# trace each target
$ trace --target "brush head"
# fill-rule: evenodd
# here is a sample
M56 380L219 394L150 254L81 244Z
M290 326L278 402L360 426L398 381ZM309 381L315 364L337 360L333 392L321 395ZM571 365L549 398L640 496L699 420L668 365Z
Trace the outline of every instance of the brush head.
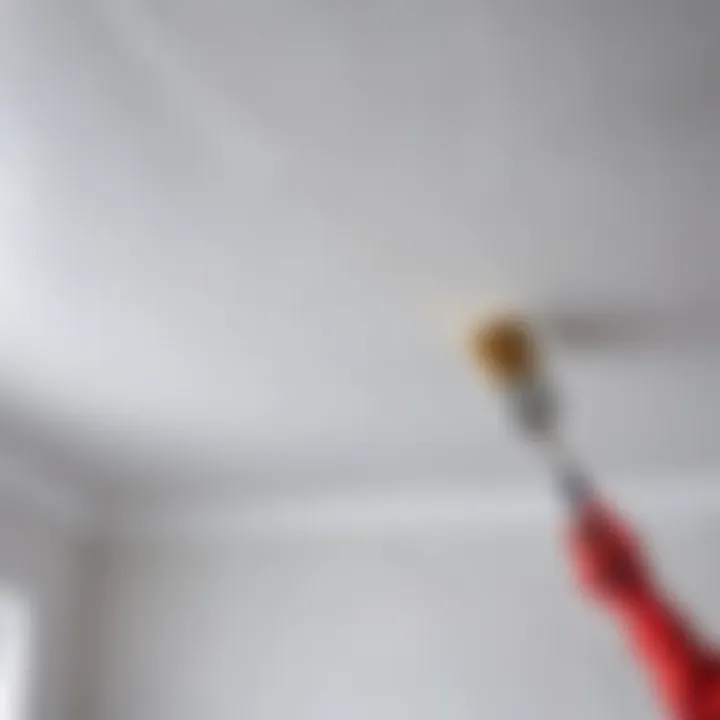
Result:
M495 318L475 326L471 331L468 344L471 358L480 371L495 384L508 388L524 385L538 373L540 360L537 345L528 321L519 316L508 315Z
M555 397L542 370L539 349L529 322L521 316L506 315L494 318L473 328L469 338L470 355L474 363L487 378L507 396L511 413L517 426L526 437L538 440L547 440L554 434L557 419Z

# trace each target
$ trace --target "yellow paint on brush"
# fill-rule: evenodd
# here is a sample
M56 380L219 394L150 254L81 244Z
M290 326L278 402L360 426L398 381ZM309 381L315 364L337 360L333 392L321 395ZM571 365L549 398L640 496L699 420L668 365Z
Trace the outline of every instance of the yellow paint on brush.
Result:
M529 323L519 316L503 316L478 325L471 331L468 344L472 360L478 367L492 382L507 387L515 384L530 376L537 371L539 362L538 351Z

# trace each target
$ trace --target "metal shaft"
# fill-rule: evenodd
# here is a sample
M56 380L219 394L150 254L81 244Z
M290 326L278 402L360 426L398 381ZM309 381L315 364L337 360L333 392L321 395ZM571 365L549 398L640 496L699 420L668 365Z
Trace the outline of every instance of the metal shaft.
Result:
M515 420L525 437L533 443L541 452L554 481L556 492L563 503L571 510L576 510L592 497L592 488L590 480L578 463L559 438L558 405L557 397L547 378L538 374L527 378L511 392L511 409Z

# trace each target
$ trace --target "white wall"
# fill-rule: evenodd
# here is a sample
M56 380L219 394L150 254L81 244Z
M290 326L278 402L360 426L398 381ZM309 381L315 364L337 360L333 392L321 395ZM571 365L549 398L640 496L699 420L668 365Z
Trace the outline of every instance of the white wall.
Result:
M60 510L51 510L29 492L18 490L22 486L9 484L6 478L0 478L0 587L6 587L29 601L33 619L31 658L30 713L33 720L75 720L78 639L77 634L82 585L84 542L67 517L60 517Z
M111 550L102 583L104 604L96 656L95 720L356 720L463 720L473 718L640 720L657 718L652 699L610 624L579 602L569 587L551 524L512 525L474 530L426 525L389 532L328 529L312 534L297 529L264 536L206 532L126 539ZM707 623L720 622L720 584L713 578L719 535L710 516L704 521L656 524L651 535L666 574Z

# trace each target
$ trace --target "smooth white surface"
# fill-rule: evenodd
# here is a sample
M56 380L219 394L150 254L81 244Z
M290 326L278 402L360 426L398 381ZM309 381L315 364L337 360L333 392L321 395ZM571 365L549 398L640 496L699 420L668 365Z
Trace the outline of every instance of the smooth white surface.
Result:
M1 22L0 203L1 387L29 413L43 419L37 434L59 434L62 445L106 468L92 480L205 482L211 470L243 482L264 482L279 471L288 482L365 465L371 472L413 475L419 467L465 465L481 476L521 473L526 469L496 425L491 405L472 391L448 328L486 300L509 297L561 304L717 305L718 227L719 5L695 0L570 1L337 3L229 1L80 0L68 8L47 0L6 3ZM680 360L615 358L569 367L578 434L596 459L627 471L661 466L716 465L720 459L708 431L720 408L716 358L694 356Z
M441 524L435 527L362 530L337 528L319 538L303 531L251 540L226 535L138 539L116 545L108 556L101 584L104 609L99 622L96 691L93 717L109 720L227 720L240 717L256 720L347 718L404 719L535 718L609 720L649 720L659 717L646 688L609 623L581 605L567 584L555 534L547 528L458 528L454 532ZM668 582L678 589L708 631L720 628L718 586L713 577L718 537L716 517L673 526L662 523L645 525Z

